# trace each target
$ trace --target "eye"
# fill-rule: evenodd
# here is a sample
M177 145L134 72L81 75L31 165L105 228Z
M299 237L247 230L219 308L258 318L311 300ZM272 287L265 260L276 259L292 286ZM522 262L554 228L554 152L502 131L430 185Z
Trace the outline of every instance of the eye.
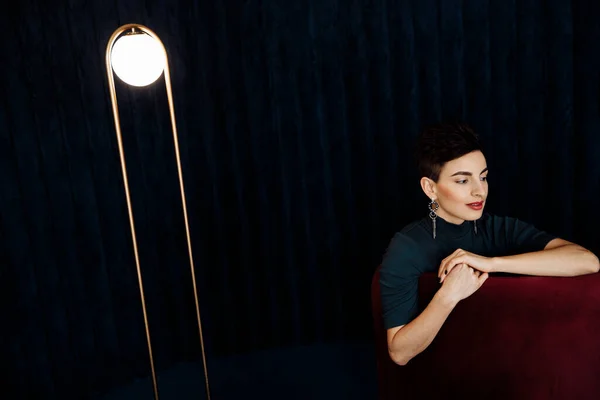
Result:
M466 184L467 182L466 178L465 180L461 180L455 182L457 183L460 184Z
M487 176L483 176L485 177L481 177L480 180L483 181L487 181Z

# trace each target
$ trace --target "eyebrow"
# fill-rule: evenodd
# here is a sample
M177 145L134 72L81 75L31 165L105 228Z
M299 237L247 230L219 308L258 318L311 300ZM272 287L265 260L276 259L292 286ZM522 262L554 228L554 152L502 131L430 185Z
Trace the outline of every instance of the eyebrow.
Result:
M451 177L459 175L470 176L474 175L470 172L468 171L459 171L451 175ZM488 171L488 168L486 167L481 171L480 175Z

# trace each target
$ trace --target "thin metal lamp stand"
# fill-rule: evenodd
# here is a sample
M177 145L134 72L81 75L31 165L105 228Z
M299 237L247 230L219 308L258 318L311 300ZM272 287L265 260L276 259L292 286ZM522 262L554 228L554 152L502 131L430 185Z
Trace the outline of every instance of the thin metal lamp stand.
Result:
M133 34L147 34L159 43L164 53L165 61L164 76L169 107L174 144L179 180L188 248L196 311L200 340L207 398L210 400L210 394L202 327L191 243L187 211L186 200L180 157L172 91L169 66L166 50L162 42L154 32L145 26L137 24L126 24L115 30L109 40L106 50L106 66L118 145L130 225L140 293L147 341L151 368L155 400L159 400L157 381L152 349L143 285L142 275L140 265L133 213L131 202L121 131L112 60L112 52L113 46L119 37L126 32Z

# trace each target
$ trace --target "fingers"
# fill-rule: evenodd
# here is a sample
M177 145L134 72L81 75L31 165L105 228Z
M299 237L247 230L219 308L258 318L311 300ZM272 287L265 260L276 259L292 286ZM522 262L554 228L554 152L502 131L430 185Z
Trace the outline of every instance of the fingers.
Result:
M455 265L454 263L456 260L455 258L454 260L450 260L447 262L443 264L442 269L440 272L439 276L441 279L441 281L443 281L447 275L451 272Z
M480 286L488 279L489 275L487 272L486 273L482 273L478 278L478 279Z
M449 267L445 270L440 279L440 283L443 283L444 281L451 272L457 270L455 271L459 271L460 269L468 267L466 264L462 263L459 263L455 264L451 264L450 263L451 267ZM447 270L447 274L446 272Z
M446 275L448 271L446 271L446 266L450 258L449 257L443 260L442 261L438 270L438 278L440 278L444 275Z
M446 275L450 272L447 268L448 263L463 250L461 249L457 249L451 254L442 260L438 272L438 278L440 278L444 275Z
M445 279L451 272L454 268L463 264L464 264L461 258L459 257L458 257L451 260L446 264L445 268L441 274L440 283L444 281Z

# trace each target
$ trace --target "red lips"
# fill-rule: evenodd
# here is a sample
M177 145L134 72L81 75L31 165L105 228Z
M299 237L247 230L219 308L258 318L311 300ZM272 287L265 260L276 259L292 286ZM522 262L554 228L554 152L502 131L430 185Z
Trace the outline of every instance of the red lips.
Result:
M469 206L469 207L475 210L481 210L483 206L483 202L476 202L474 203L470 203L466 205Z

